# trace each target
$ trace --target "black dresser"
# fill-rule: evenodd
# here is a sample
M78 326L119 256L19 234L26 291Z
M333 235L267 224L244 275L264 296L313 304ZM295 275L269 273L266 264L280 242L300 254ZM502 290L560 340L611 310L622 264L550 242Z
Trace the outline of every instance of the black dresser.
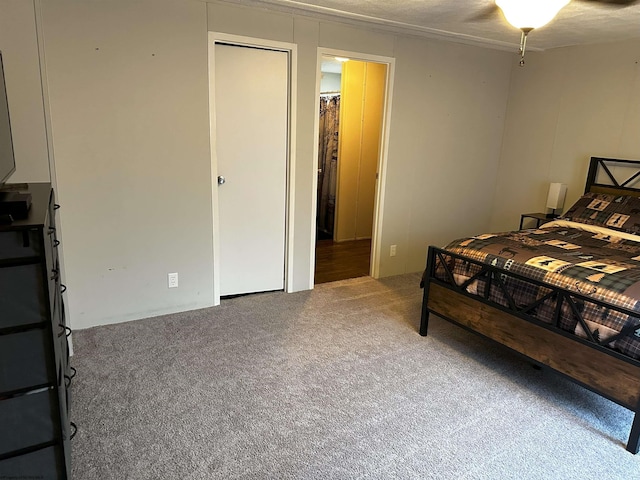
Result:
M0 226L0 478L70 479L70 440L75 432L75 427L69 420L69 388L74 371L69 364L68 336L71 330L66 326L62 294L65 288L60 282L58 250L59 242L56 227L56 206L51 185L47 183L28 184L26 191L32 194L32 202L28 218Z

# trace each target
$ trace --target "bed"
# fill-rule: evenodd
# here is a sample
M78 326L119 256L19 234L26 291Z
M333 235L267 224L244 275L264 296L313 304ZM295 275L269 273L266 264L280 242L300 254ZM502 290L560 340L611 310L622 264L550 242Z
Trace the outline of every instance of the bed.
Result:
M430 313L497 342L524 356L537 365L547 367L573 381L633 411L634 415L626 448L633 454L638 453L640 434L640 273L640 187L640 161L593 157L590 163L584 195L562 216L536 228L495 234L484 234L453 241L446 248L429 247L422 283L423 295L420 335L427 336Z

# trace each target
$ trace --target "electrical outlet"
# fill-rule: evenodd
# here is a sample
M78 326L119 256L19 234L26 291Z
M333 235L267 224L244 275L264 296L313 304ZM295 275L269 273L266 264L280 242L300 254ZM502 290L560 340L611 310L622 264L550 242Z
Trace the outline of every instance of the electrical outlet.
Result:
M168 288L177 288L178 286L178 273L169 273L168 276Z
M390 255L391 257L396 256L397 245L391 245L390 248Z

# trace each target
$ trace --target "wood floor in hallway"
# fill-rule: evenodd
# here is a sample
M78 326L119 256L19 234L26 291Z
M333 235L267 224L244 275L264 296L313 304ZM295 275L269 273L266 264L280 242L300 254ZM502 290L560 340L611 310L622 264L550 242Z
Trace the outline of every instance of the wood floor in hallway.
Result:
M324 283L369 275L370 267L371 243L370 239L360 240L341 242L337 243L332 240L317 240L316 247L315 284Z

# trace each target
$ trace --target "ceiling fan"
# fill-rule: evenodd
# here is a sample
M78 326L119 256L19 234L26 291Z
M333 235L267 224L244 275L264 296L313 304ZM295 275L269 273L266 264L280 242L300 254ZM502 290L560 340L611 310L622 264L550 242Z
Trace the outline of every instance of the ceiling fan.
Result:
M508 22L515 27L521 30L521 39L519 51L520 57L520 66L524 66L524 59L527 37L530 32L545 25L553 19L563 7L569 4L571 0L495 0L494 4L489 6L471 19L474 20L484 20L494 18L502 13ZM606 8L623 8L636 4L640 0L573 0L601 5Z

